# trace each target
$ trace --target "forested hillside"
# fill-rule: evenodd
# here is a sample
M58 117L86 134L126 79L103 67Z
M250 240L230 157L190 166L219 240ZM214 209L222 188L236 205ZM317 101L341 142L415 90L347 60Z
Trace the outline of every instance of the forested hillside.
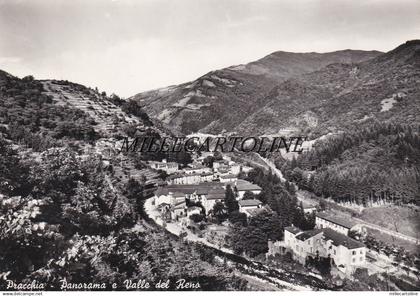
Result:
M284 163L282 169L289 180L297 182L301 187L312 191L321 196L343 202L351 201L365 206L373 202L384 201L399 204L420 204L420 129L418 125L404 125L374 121L356 130L342 133L328 137L324 140L318 142L312 150Z
M17 283L28 284L35 280L44 285L41 290L60 290L64 281L79 285L75 290L93 289L82 285L90 283L101 284L93 290L136 289L125 285L125 279L137 283L140 278L151 283L149 290L154 290L157 281L170 278L171 284L167 289L175 289L175 280L183 279L199 282L201 287L194 289L215 290L236 290L245 288L246 282L238 278L224 265L214 260L214 254L194 244L188 244L159 231L142 218L142 202L147 196L145 189L147 177L132 179L126 169L133 167L133 172L149 173L145 169L135 170L134 158L105 159L100 143L115 142L114 136L127 134L123 128L125 123L135 130L142 130L153 125L139 106L79 85L63 81L38 81L30 77L19 79L1 71L0 76L0 121L2 125L0 140L0 290L6 290L7 279ZM120 116L119 123L112 114ZM114 119L115 125L107 124Z

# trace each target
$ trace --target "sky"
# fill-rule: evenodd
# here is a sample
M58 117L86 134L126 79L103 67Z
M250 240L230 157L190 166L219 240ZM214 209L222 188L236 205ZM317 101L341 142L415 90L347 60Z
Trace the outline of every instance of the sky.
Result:
M410 39L420 39L420 0L168 0L0 0L0 69L20 77L31 75L38 79L66 79L125 97L131 96L139 92L193 80L213 70L256 60L278 50L298 52L326 52L345 49L358 49L388 51Z

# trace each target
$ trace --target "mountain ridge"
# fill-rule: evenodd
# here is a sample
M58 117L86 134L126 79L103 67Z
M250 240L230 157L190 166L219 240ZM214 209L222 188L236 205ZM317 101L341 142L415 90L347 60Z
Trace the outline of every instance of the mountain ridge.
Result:
M238 65L210 72L191 82L155 91L137 94L131 98L139 101L150 114L174 130L186 134L193 132L214 133L229 132L258 135L267 134L288 134L284 131L307 134L314 136L347 128L354 122L361 123L371 118L390 120L395 115L399 121L407 114L412 122L418 121L417 116L408 109L417 110L418 100L416 95L420 52L420 40L411 40L386 53L375 51L345 50L328 53L292 53L277 51L258 60L244 65ZM346 115L339 109L348 106L350 115ZM414 100L402 102L407 95ZM338 114L344 118L341 123ZM188 93L183 89L194 90ZM334 118L329 121L328 116ZM381 106L385 106L382 112Z
M359 62L376 57L380 53L375 51L345 50L328 53L294 53L279 51L275 52L249 64L233 66L209 72L193 81L178 85L138 94L130 98L137 100L151 116L161 121L173 130L181 133L202 132L220 133L224 130L232 131L241 122L246 118L248 114L254 111L256 106L261 106L265 104L264 99L276 85L287 79L320 69L329 64L340 62ZM234 114L226 110L236 111Z

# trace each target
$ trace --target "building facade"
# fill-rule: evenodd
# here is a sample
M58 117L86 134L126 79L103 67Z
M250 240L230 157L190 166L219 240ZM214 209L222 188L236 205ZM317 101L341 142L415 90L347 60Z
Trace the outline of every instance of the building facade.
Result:
M345 235L348 235L350 231L362 232L363 226L348 220L338 217L331 213L320 212L316 214L315 221L316 228L321 229L325 228L329 228L334 230Z
M296 227L292 226L284 228L284 241L274 242L269 242L269 255L274 255L277 253L283 254L287 252L291 252L294 259L302 264L307 263L309 259L324 258L329 258L331 263L337 267L342 272L347 275L351 275L356 269L365 266L366 262L366 255L367 249L364 244L330 228L326 228L303 231Z
M171 174L175 173L179 171L179 167L178 163L174 162L167 162L165 159L161 161L163 162L150 161L149 164L152 169L165 171L167 174Z

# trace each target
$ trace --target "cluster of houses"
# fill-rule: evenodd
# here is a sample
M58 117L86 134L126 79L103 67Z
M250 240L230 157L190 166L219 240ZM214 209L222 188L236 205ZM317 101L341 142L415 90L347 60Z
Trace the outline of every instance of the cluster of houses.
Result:
M154 161L149 163L150 167L156 170L163 170L169 175L166 179L166 184L159 187L155 193L154 200L155 204L161 212L166 221L176 220L182 217L187 217L195 213L200 213L208 215L217 202L224 202L226 189L228 185L232 187L239 205L239 211L244 213L249 216L254 215L256 211L262 207L261 201L254 199L243 200L245 193L250 192L257 196L262 190L258 185L249 182L238 177L242 173L248 173L252 168L238 164L227 157L213 161L212 166L206 166L204 160L210 155L204 154L194 160L194 162L187 167L180 169L178 163L165 161L159 162Z
M366 255L367 249L364 244L350 237L349 238L350 231L360 232L364 230L362 226L335 216L329 213L320 212L316 214L316 226L314 230L304 231L294 226L286 227L284 231L284 241L269 242L269 250L267 254L272 256L279 254L291 253L294 259L303 264L321 258L328 259L330 264L336 267L345 276L349 276L358 268L366 266Z
M167 174L171 174L175 173L179 171L179 164L175 162L167 162L166 159L164 159L160 162L156 161L149 161L149 165L152 169L165 171Z
M238 179L237 176L242 172L247 173L253 168L246 166L242 166L229 159L223 159L214 161L212 167L207 166L202 163L205 156L201 156L194 162L186 168L180 169L178 163L174 162L168 162L164 160L160 162L152 161L148 163L152 169L165 171L169 175L166 180L168 184L173 185L198 184L205 182L212 182L219 181L223 183L234 182Z
M228 185L232 188L238 201L239 211L251 217L263 210L262 202L254 198L243 198L248 191L257 196L262 190L259 186L237 177L241 171L249 172L248 168L244 168L229 159L225 159L214 161L212 169L198 160L191 165L180 170L178 164L164 161L149 163L153 169L166 171L169 175L165 185L158 188L155 193L154 200L155 206L160 210L162 218L167 222L197 214L209 215L217 202L224 202L226 189ZM366 264L366 253L367 249L364 244L348 236L351 231L360 232L364 231L363 227L352 222L325 212L318 212L315 216L316 229L304 231L294 226L286 227L284 231L284 241L269 242L269 250L267 254L272 256L279 254L291 253L294 259L303 264L322 258L328 261L345 275L351 275L357 268L362 267ZM301 205L305 213L311 213L316 212L316 206L303 203Z
M242 200L245 192L249 191L254 194L258 194L262 191L260 187L247 181L238 179L237 181L231 183L213 182L204 182L197 184L187 184L175 185L171 184L164 187L160 187L155 191L154 201L155 205L161 212L166 221L178 220L179 218L186 217L196 213L208 215L217 202L224 202L226 188L229 184L236 195L238 202L240 211L246 213L251 210L261 208L262 204L259 200L254 199ZM201 210L197 212L197 205L200 205Z

